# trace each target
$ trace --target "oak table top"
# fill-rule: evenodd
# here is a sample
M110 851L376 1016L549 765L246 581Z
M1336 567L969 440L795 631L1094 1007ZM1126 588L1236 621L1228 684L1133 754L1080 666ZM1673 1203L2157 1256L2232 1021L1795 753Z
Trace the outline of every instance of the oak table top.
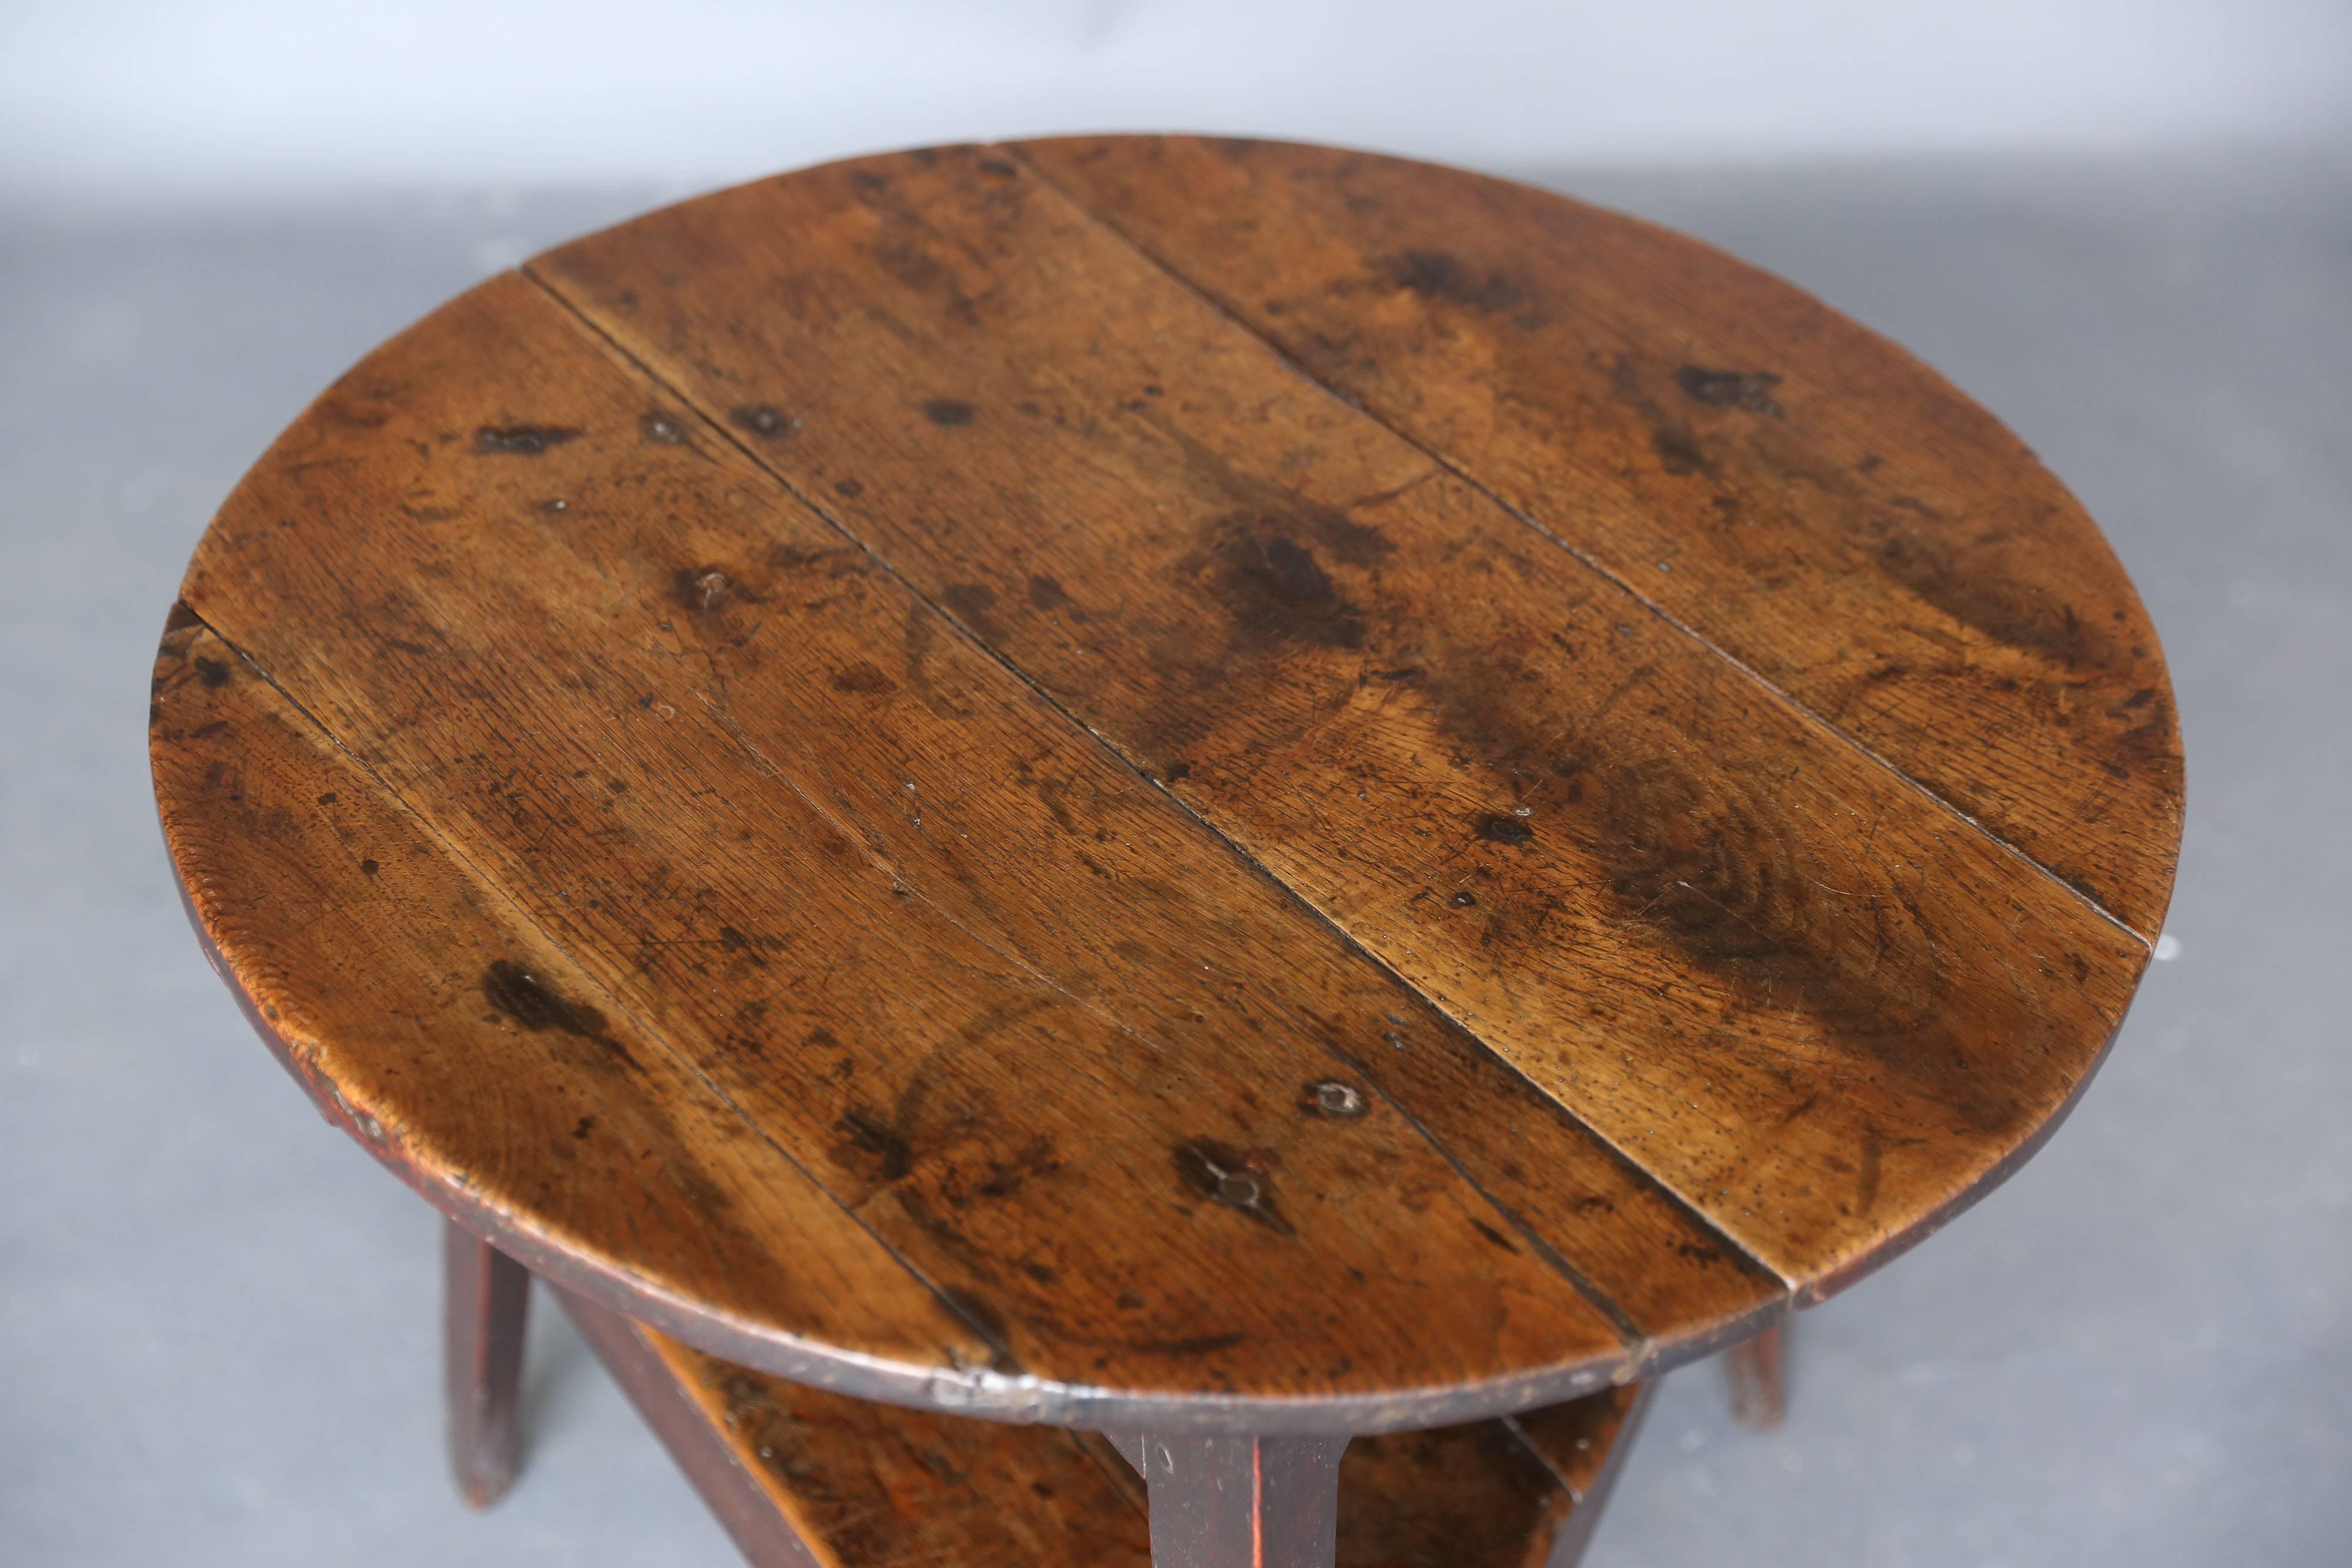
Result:
M569 1290L744 1366L868 1398L1106 1429L1363 1432L1428 1427L1558 1402L1741 1338L1901 1252L2016 1167L2080 1093L2123 1019L2168 899L2180 822L2181 761L2162 655L2134 591L2089 517L2013 434L1917 361L1789 286L1682 236L1522 186L1398 160L1285 144L1117 136L883 155L751 183L562 246L464 294L369 355L278 439L204 535L158 655L152 752L165 831L197 925L258 1027L333 1118L440 1207Z

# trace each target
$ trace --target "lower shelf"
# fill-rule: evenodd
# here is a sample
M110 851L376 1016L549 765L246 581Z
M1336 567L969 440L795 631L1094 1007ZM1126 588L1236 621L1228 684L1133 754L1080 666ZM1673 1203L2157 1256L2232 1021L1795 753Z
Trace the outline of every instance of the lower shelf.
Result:
M773 1378L709 1356L560 1291L568 1312L750 1560L761 1568L1005 1568L1066 1564L1088 1568L1150 1568L1143 1482L1104 1439L1058 1428L1020 1427L863 1402ZM1341 1568L1568 1568L1580 1555L1647 1401L1645 1385L1611 1391L1513 1418L1354 1440L1342 1461L1338 1562Z

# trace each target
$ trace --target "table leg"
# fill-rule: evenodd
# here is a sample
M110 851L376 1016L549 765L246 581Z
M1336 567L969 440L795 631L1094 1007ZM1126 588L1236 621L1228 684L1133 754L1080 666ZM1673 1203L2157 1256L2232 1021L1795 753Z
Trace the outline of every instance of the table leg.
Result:
M522 1266L454 1221L445 1221L445 1362L450 1458L459 1489L469 1507L483 1508L508 1490L518 1471L521 1444L518 1406L530 1275Z
M1349 1439L1345 1437L1110 1434L1110 1440L1147 1480L1153 1568L1334 1568L1339 1499L1339 1467Z
M1777 1429L1782 1419L1785 1403L1783 1327L1778 1323L1754 1337L1732 1347L1724 1354L1732 1414L1741 1424L1759 1430Z

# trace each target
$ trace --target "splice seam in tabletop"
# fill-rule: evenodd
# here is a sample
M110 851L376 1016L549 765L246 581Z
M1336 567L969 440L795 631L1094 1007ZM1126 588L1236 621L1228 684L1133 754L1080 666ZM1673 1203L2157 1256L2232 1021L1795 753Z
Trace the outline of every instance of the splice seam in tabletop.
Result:
M419 810L256 657L183 600L177 607L233 653L406 817L419 826L474 885L484 891L599 991L604 1000L646 1039L656 1042L681 1070L842 1212L888 1259L931 1294L944 1310L1013 1366L1019 1364L1008 1346L882 1235L708 1075L665 1031L649 1021L579 960L569 946L551 933L509 889L467 854L433 818ZM632 1274L638 1289L660 1287Z
M1793 713L1812 723L1985 838L2146 946L2153 947L2153 938L2009 840L1651 598L1613 570L1503 497L1467 466L1384 419L1295 359L1281 345L1228 308L1221 298L1054 178L1017 144L993 143L989 150L1009 156L1083 218L1192 297L1221 319L1264 348L1284 368L1422 455L1646 610L1649 613L1744 676Z
M772 465L689 391L675 384L618 341L593 317L526 262L517 270L630 371L691 411L709 431L739 453L806 510L869 558L891 580L1081 735L1118 769L1187 818L1248 871L1276 888L1286 904L1333 935L1347 949L1462 1031L1491 1061L1555 1107L1599 1149L1622 1164L1696 1228L1715 1239L1738 1265L1776 1284L1784 1303L1797 1301L1800 1286L1724 1229L1682 1192L1526 1072L1437 998L1430 996L1189 803L1173 794L1021 667L908 578L885 554ZM1535 1250L1538 1257L1603 1314L1623 1343L1633 1375L1652 1365L1659 1346L1655 1336L1643 1331L1624 1305L1590 1279L1516 1210L1475 1178L1463 1160L1391 1092L1365 1075L1376 1092L1482 1200ZM1315 1029L1306 1030L1334 1060L1360 1072L1362 1065ZM755 749L751 756L806 800L808 794Z

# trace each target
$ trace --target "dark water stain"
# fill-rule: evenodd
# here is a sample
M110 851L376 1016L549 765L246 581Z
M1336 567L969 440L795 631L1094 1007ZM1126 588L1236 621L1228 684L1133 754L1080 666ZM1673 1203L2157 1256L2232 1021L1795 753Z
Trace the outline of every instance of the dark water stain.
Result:
M1804 1013L1834 1043L1864 1052L1938 1095L1979 1124L1990 1127L2013 1115L2016 1108L1990 1090L1952 1079L1958 1047L1937 1007L1946 985L1941 960L1916 926L1916 913L1883 897L1869 906L1831 905L1804 872L1801 831L1773 817L1770 799L1737 792L1722 780L1697 779L1669 759L1617 758L1580 769L1591 845L1601 859L1608 892L1622 927L1664 943L1759 1009Z
M1341 648L1361 647L1366 632L1360 612L1333 580L1327 565L1355 571L1371 571L1394 553L1395 546L1379 527L1359 522L1344 510L1233 465L1213 451L1180 432L1170 432L1185 457L1187 480L1208 506L1198 549L1181 560L1178 570L1207 588L1229 620L1234 643L1261 651L1292 641ZM1211 650L1200 647L1193 655L1222 663Z
M1964 1051L1944 1004L1953 956L1896 886L1866 900L1824 890L1813 870L1813 845L1834 854L1833 846L1782 813L1769 789L1745 782L1738 758L1723 758L1721 776L1696 774L1640 722L1613 716L1642 711L1653 680L1645 665L1623 673L1616 686L1564 705L1550 693L1580 689L1549 670L1520 669L1483 650L1447 657L1434 648L1423 690L1437 722L1477 767L1539 801L1546 828L1539 839L1523 818L1494 812L1475 820L1478 835L1524 852L1497 873L1515 885L1452 898L1455 907L1481 906L1500 964L1539 959L1542 925L1570 907L1587 906L1618 937L1664 949L1760 1014L1801 1013L1832 1047L1857 1055L1987 1131L2008 1125L2020 1111L1993 1074L1954 1070ZM1574 890L1559 889L1553 865L1576 867Z
M989 1162L989 1176L975 1190L980 1197L1000 1200L1012 1196L1033 1178L1058 1171L1064 1166L1053 1138L1040 1134L1011 1160Z
M193 661L200 682L205 688L217 689L227 685L231 678L231 671L224 662L199 655Z
M969 719L972 714L971 707L940 689L930 670L930 661L940 619L926 605L914 601L908 604L904 644L906 685L931 712L946 719Z
M592 1006L569 999L530 970L503 958L493 962L485 972L481 988L486 1000L497 1010L532 1032L551 1029L588 1039L604 1033L605 1022L603 1013Z
M533 1033L551 1029L569 1035L603 1041L605 1038L606 1019L597 1008L567 998L530 970L502 958L489 965L480 983L484 998L496 1010Z
M1309 549L1285 536L1265 537L1251 525L1255 518L1228 518L1220 525L1209 547L1212 585L1241 641L1262 646L1297 640L1333 648L1359 649L1364 642L1365 627L1360 609L1344 598Z
M730 410L728 416L730 423L737 428L764 438L775 438L787 434L792 427L791 421L779 410L772 405L740 405Z
M1708 471L1711 465L1704 450L1688 428L1668 422L1661 422L1652 428L1652 446L1662 465L1670 475L1684 476Z
M373 858L363 858L360 862L360 868L363 875L373 877L378 874L381 869L380 862Z
M830 683L834 689L846 693L871 695L887 694L897 689L895 683L871 662L861 661L834 674Z
M1253 1167L1247 1156L1231 1146L1210 1139L1195 1138L1176 1145L1172 1152L1175 1170L1184 1186L1198 1196L1236 1211L1281 1235L1296 1234L1275 1203L1269 1174Z
M992 614L1000 600L993 590L981 584L961 583L949 585L940 593L940 601L985 640L992 644L1001 641L1003 632Z
M2107 717L2128 726L2115 736L2105 767L2110 776L2121 779L2145 775L2169 785L2177 794L2182 768L2172 707L2168 698L2151 688L2142 688L2125 702L2107 710Z
M870 1110L853 1105L846 1110L837 1125L848 1145L875 1160L881 1181L895 1181L908 1175L913 1165L913 1150L906 1137Z
M1780 418L1782 412L1771 395L1783 378L1776 372L1711 369L1686 364L1675 371L1675 379L1681 390L1693 400L1711 407L1740 410Z
M1525 298L1522 289L1499 270L1489 269L1482 275L1476 267L1444 251L1413 247L1389 256L1381 264L1382 272L1392 284L1425 298L1443 299L1481 312L1504 312L1517 307Z
M1617 399L1640 415L1649 428L1652 449L1665 472L1678 476L1711 471L1712 465L1690 427L1667 411L1643 386L1643 366L1629 354L1619 354L1612 362L1611 375L1612 391Z
M956 399L935 398L926 401L921 406L923 413L932 423L944 427L961 427L971 424L975 418L975 410L970 402Z
M1029 577L1027 586L1027 596L1034 608L1048 613L1071 613L1073 619L1084 620L1075 602L1055 577L1041 574Z
M763 955L782 950L788 945L784 940L772 936L747 934L732 925L722 925L718 930L718 939L721 949L730 953L744 956L754 967L767 967L767 961Z
M2073 669L2105 664L2110 653L2106 639L2056 594L2042 592L1999 571L1962 565L1948 547L1926 538L1912 521L1883 515L1876 524L1882 537L1874 559L1880 572L1944 613L1996 642ZM1943 524L1941 516L1913 504L1931 523Z
M475 450L481 455L539 455L554 446L574 440L583 433L580 429L533 425L518 425L506 427L481 427L475 434Z

